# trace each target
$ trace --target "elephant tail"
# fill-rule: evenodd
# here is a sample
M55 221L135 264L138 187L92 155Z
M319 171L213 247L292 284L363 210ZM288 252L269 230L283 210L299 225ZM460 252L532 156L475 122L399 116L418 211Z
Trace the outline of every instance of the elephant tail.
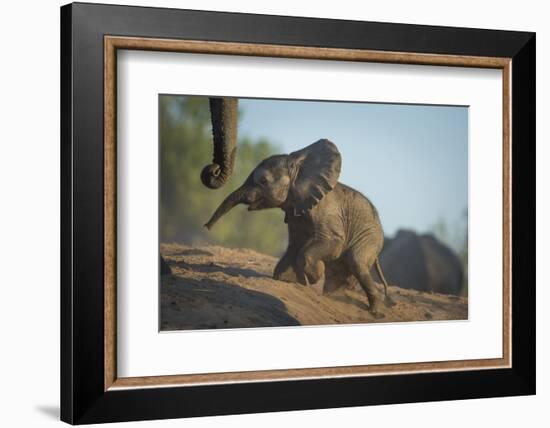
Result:
M375 264L376 270L378 275L382 281L384 286L384 291L386 299L388 296L387 294L388 284L382 271L380 263L378 257L375 260Z

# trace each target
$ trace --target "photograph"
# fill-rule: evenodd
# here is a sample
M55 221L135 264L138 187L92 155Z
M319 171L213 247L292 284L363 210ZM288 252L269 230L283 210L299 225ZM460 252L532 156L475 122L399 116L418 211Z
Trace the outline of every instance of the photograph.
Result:
M25 143L5 146L23 148L24 155L10 162L27 176L29 191L17 192L16 215L29 214L22 228L6 222L18 242L10 251L28 265L17 269L14 285L30 265L17 249L29 247L29 224L58 235L45 240L48 255L57 241L59 260L46 264L56 271L60 290L56 294L36 281L39 296L8 299L16 312L7 318L21 320L21 302L57 312L51 323L39 323L40 332L19 355L42 353L51 357L31 367L30 376L56 385L33 388L35 410L14 406L13 421L26 414L55 423L86 424L161 420L212 417L216 424L277 411L262 420L280 426L286 412L293 418L322 414L321 426L357 420L356 412L369 405L367 418L385 423L390 405L399 422L416 420L400 412L417 409L447 416L453 401L467 404L456 411L458 427L472 425L467 415L492 414L502 426L540 405L537 336L537 269L536 188L537 45L541 38L520 7L506 13L460 7L450 17L434 16L434 7L375 9L304 10L225 8L183 6L74 3L61 6L56 15L30 14L58 27L52 52L40 48L18 62L17 70L31 70L49 54L57 65L43 70L54 76L59 92L34 99L58 100L60 109L44 109L47 124L28 127L28 98L20 95L22 85L52 89L45 79L15 79L13 111L23 112L14 142L26 128L59 132L58 150L42 143L55 137L25 138L41 142L37 154ZM56 173L51 194L36 190L37 163ZM49 204L56 203L57 229L47 225L35 209ZM503 397L516 397L523 413L499 404ZM12 384L21 390L21 367ZM28 323L14 332L37 329ZM46 342L56 345L56 352L47 352Z
M468 319L468 186L469 106L355 102L326 100L271 99L169 94L158 95L159 204L159 331L256 328L377 323L456 321Z

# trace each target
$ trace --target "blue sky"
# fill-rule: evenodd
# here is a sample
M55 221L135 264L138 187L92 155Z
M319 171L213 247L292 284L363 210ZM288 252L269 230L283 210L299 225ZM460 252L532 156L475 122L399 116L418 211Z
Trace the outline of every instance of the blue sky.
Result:
M342 154L342 169L340 181L360 191L371 199L378 209L386 235L391 236L401 227L423 232L431 230L436 222L443 220L451 227L459 222L468 200L468 107L301 101L240 99L241 119L238 130L241 137L259 138L264 137L275 143L286 153L302 148L322 138L328 138L336 144Z

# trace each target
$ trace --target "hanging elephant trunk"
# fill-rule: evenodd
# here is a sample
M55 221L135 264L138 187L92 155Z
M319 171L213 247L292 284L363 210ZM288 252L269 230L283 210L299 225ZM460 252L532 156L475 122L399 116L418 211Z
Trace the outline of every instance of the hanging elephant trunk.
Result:
M213 138L213 163L205 166L201 173L201 180L204 185L212 189L216 189L224 185L232 174L234 167L236 152L237 128L238 102L238 98L210 98L210 108L212 124Z

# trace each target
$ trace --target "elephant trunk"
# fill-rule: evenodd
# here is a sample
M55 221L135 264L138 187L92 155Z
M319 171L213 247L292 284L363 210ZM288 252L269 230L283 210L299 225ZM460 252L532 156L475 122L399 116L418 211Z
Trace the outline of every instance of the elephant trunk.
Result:
M209 231L219 219L237 205L241 203L249 203L248 198L248 189L244 186L240 187L226 197L224 201L220 204L208 222L204 225Z
M238 102L238 98L210 98L210 108L212 124L213 140L214 151L213 152L213 163L204 167L201 173L201 180L204 185L212 189L216 189L224 185L232 174L234 167L236 151L237 128Z

